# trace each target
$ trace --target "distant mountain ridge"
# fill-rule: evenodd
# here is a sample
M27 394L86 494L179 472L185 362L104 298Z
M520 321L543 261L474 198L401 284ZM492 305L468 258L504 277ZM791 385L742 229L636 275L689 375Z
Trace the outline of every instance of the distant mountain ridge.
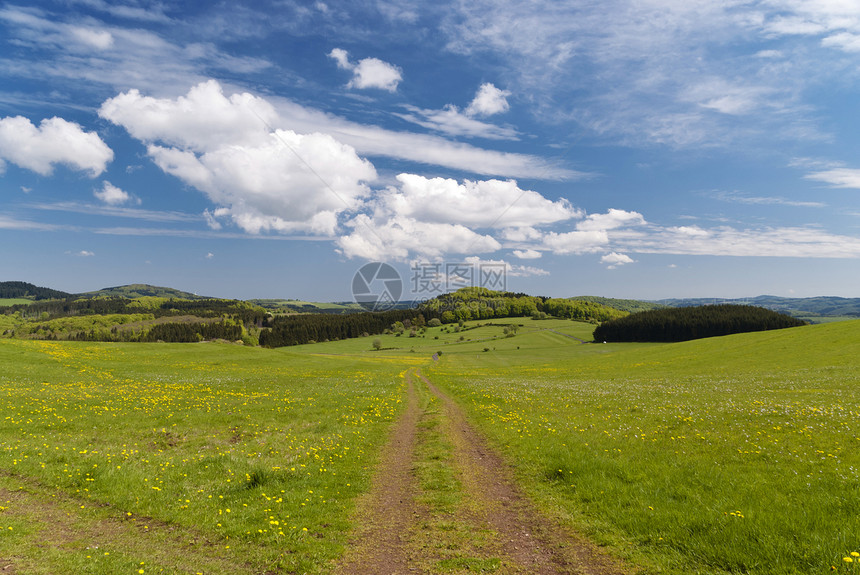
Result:
M849 298L830 296L791 298L767 295L748 298L671 298L651 301L610 298L597 296L577 296L566 299L593 302L633 313L663 307L684 307L719 304L753 305L803 318L807 316L860 317L860 298ZM122 297L130 299L153 297L194 300L217 299L171 288L142 284L133 284L111 287L89 292L73 294L20 281L0 281L0 299L20 298L33 300L105 297ZM352 302L310 302L294 300L274 300L252 299L246 301L271 309L280 308L295 312L316 313L339 313L361 311L358 305ZM409 308L411 302L401 302L396 308Z
M789 298L766 295L762 295L751 298L738 298L732 299L708 298L665 299L655 302L670 307L685 307L718 304L727 304L750 305L766 308L771 310L789 314L796 317L811 316L855 316L860 317L860 298L847 298L832 296L825 296L802 298Z
M10 298L17 298L37 300L56 299L104 297L122 297L130 299L136 299L144 297L154 297L193 300L216 299L166 287L155 286L147 284L132 284L106 288L90 292L78 293L71 293L38 286L30 283L17 281L0 282L0 299Z
M166 287L155 286L147 284L131 284L127 285L105 288L97 291L74 294L80 297L123 297L131 299L137 299L143 297L152 297L195 300L216 299L204 296L200 296L196 294Z

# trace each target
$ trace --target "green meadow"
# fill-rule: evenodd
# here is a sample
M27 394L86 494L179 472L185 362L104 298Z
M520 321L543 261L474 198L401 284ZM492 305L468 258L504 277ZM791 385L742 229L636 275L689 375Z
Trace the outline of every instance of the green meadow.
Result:
M34 302L30 299L20 298L0 298L0 307L7 307L17 305L28 305Z
M18 557L28 573L133 573L143 561L145 572L184 573L259 572L269 568L292 572L321 572L345 545L354 496L365 491L385 433L402 405L403 381L399 374L410 365L407 357L392 362L361 358L319 358L227 344L114 344L5 340L0 343L0 403L3 415L0 442L0 557ZM175 529L193 534L199 550L155 540ZM133 523L130 536L110 538L91 533ZM80 518L76 527L56 530L52 517L62 518L71 512ZM144 546L153 531L151 549Z
M0 339L0 558L16 558L17 573L160 573L328 572L347 544L356 500L367 489L389 428L405 404L405 370L417 367L458 402L514 468L522 487L549 516L582 532L645 573L856 573L851 553L860 551L860 325L852 321L672 344L589 344L594 326L570 321L513 318L486 323L430 328L417 337L386 335L271 350L227 344L114 344ZM436 505L448 505L441 492Z
M855 572L860 535L860 322L844 322L665 345L594 344L548 347L530 352L449 353L428 371L431 378L455 396L517 469L523 486L549 511L651 572L690 573L794 573Z

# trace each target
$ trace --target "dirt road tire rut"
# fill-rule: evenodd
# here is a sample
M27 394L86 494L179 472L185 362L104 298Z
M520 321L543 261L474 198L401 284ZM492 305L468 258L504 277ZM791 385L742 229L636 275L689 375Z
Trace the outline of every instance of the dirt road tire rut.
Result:
M462 409L417 369L406 374L408 404L406 410L395 424L369 493L359 504L358 519L360 525L343 560L335 569L339 575L437 573L433 566L439 560L430 546L413 544L421 524L426 525L428 511L415 501L421 490L415 475L415 455L420 433L418 423L427 412L421 407L416 385L424 384L441 406L445 433L452 446L451 461L462 487L464 501L455 515L455 520L468 525L468 531L495 534L492 542L471 546L472 550L501 558L498 573L548 575L572 574L593 575L617 575L630 572L617 560L606 555L594 544L541 514L517 486L512 469L488 444L484 437L469 424Z

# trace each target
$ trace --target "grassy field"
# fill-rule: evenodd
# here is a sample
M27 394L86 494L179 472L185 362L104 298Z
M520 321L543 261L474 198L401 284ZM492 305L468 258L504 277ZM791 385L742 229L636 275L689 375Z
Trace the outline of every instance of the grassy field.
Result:
M0 403L4 417L0 430L0 557L20 557L28 573L132 573L145 561L145 572L184 573L240 573L273 569L310 573L324 571L329 561L341 553L355 496L365 490L384 434L400 408L403 381L399 375L409 364L409 357L392 361L351 358L321 360L292 353L221 344L178 345L88 344L3 340L0 344ZM191 549L187 537L174 541L165 535L176 531L193 534ZM71 512L75 523L62 527Z
M5 307L17 305L28 305L34 302L30 299L20 298L0 298L0 307Z
M842 560L860 547L860 322L840 323L658 346L588 344L525 354L450 350L428 373L459 400L517 468L523 484L549 510L653 572L688 573L823 573L831 570L850 572L856 564Z
M405 369L418 367L459 402L515 468L522 485L545 511L589 535L649 573L755 574L848 572L858 564L842 560L860 548L860 322L845 322L674 344L587 344L594 326L569 321L514 319L457 331L451 326L430 329L419 337L379 335L382 350L373 350L374 337L270 350L225 344L117 344L0 340L0 560L13 557L19 573L165 573L326 572L345 547L355 498L366 490L386 432L403 405ZM427 497L441 510L447 505L442 470L425 469L439 458L427 456L418 480L443 490ZM518 326L515 337L505 337L502 324Z

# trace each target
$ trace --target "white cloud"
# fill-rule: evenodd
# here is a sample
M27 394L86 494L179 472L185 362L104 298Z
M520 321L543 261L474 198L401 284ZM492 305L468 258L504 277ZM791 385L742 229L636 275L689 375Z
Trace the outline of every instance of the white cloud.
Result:
M841 188L860 189L860 169L842 168L834 168L832 169L810 173L805 176L806 179L821 181L827 183L836 188Z
M593 231L610 230L622 227L635 226L642 225L646 223L643 216L637 212L632 212L611 208L604 214L592 214L577 224L576 228L580 231Z
M132 196L132 195L107 181L105 181L101 190L94 190L94 197L111 206L118 206L126 203L133 202L139 204L141 203L139 199Z
M484 267L484 271L492 272L494 268L497 269L504 267L506 277L513 277L547 276L551 274L546 270L530 266L523 266L512 264L504 260L483 259L476 256L465 257L464 262L470 265L474 271L476 283L481 283L478 276ZM503 286L485 285L481 287L487 287L491 289L499 289Z
M242 57L220 51L217 47L224 38L221 33L216 40L187 43L169 40L160 34L140 26L121 24L107 25L93 17L83 18L78 11L51 12L35 8L8 6L0 9L0 22L8 33L8 42L18 48L5 51L0 58L0 64L7 73L27 81L48 82L58 95L78 94L82 90L101 94L105 88L120 90L136 87L149 92L174 95L179 87L205 80L206 74L236 76L263 72L272 65L267 59L251 56ZM128 18L149 22L170 22L158 5L147 10L107 4L96 0L76 0L121 18ZM160 27L166 35L179 30L175 27ZM196 29L194 38L204 37L208 31ZM51 104L57 104L53 93ZM234 29L238 23L230 22ZM202 20L195 20L196 27Z
M708 229L687 226L662 228L656 226L651 229L617 232L613 235L612 248L634 253L656 253L686 255L704 255L750 257L847 258L860 258L860 238L833 234L814 227L776 227L741 229L724 226Z
M72 255L79 257L92 257L95 255L94 252L85 250L81 250L81 251L73 253ZM67 252L65 253L69 253L71 252Z
M348 53L347 51L339 48L335 48L327 55L334 59L337 63L338 68L346 70L353 70L354 65L349 62Z
M535 191L521 189L514 180L458 181L446 178L427 178L419 175L403 173L397 176L399 187L392 187L380 194L380 205L391 213L437 223L455 223L477 228L509 228L539 226L581 217L583 213L564 199L551 201Z
M851 52L860 47L860 20L854 2L839 0L804 1L784 0L743 1L609 0L598 3L546 0L525 3L514 0L477 0L455 4L442 23L452 51L463 54L486 54L505 63L507 85L514 91L528 95L537 112L551 121L573 121L595 134L633 145L656 142L674 147L726 145L755 138L821 139L813 108L807 104L808 87L824 85L857 72L847 59L833 58L833 49ZM731 51L720 49L731 44Z
M100 205L72 202L56 202L54 203L43 203L31 204L27 206L38 210L57 211L114 217L129 218L155 222L191 222L200 220L196 215L173 211L156 211L106 205Z
M223 227L220 222L218 222L214 214L207 209L203 213L204 220L209 228L213 230L219 230Z
M532 249L527 249L525 250L513 250L512 254L518 258L523 259L538 259L542 257L542 252Z
M73 3L85 5L90 8L108 13L119 18L149 22L169 22L170 18L164 13L164 6L160 5L156 5L145 8L115 4L110 4L102 0L73 0Z
M405 106L410 114L395 114L396 116L426 128L444 133L451 136L481 137L489 139L508 140L517 140L519 136L517 131L509 127L496 125L476 120L461 112L456 106L449 105L440 110L422 109L412 106Z
M360 89L375 88L392 92L396 92L398 84L402 79L400 68L376 58L365 58L355 63L349 61L348 52L339 48L335 48L328 55L336 61L339 69L353 71L353 77L346 87Z
M357 208L369 191L365 183L377 178L372 164L358 157L354 149L323 133L299 134L291 130L269 129L269 120L276 121L274 109L266 102L249 94L235 94L227 99L216 82L211 81L194 87L187 95L174 100L143 97L135 89L105 101L99 115L127 128L132 135L146 142L161 142L169 146L149 143L147 153L161 169L203 192L219 207L208 220L211 228L214 217L230 217L235 224L252 234L267 231L287 232L300 231L330 235L334 233L339 213Z
M265 142L269 133L267 126L277 122L277 113L267 101L247 93L238 93L225 97L220 84L213 79L193 86L186 95L173 99L144 96L136 89L129 90L105 101L99 109L100 116L127 129L135 138L148 142L157 141L198 152L210 151L222 147L226 142L237 145L255 145Z
M215 257L213 253L212 252L208 252L205 257L205 258L210 260L214 258Z
M476 95L465 111L466 115L471 116L475 115L482 116L488 116L506 112L510 109L506 97L511 95L510 91L497 89L492 83L486 83L481 85Z
M612 252L601 257L601 263L606 264L608 269L615 269L620 266L631 263L635 261L627 255L615 252Z
M360 89L375 88L386 90L392 93L396 91L399 83L402 79L401 72L397 67L376 58L366 58L359 61L357 65L353 71L354 75L353 79L349 82L348 87L352 87Z
M114 38L109 31L74 26L69 29L71 36L83 44L93 47L99 50L104 50L111 47L114 42Z
M0 118L0 162L5 160L42 175L51 175L55 164L63 164L89 173L92 178L102 173L113 158L113 152L95 132L85 132L80 125L57 117L42 120L38 128L23 116Z
M603 250L609 243L609 236L605 230L591 230L587 231L573 231L564 233L548 232L543 239L543 246L550 250L556 254L575 254L592 253Z
M828 205L820 202L802 201L798 201L780 197L769 197L747 196L741 194L737 192L725 192L720 191L712 193L711 197L725 202L746 204L751 205L782 205L800 207L824 207Z
M511 92L499 90L491 84L487 83L482 85L475 97L468 107L463 111L453 104L448 104L440 110L423 109L413 106L403 106L412 113L406 114L394 114L399 117L427 128L453 136L481 137L491 139L503 139L516 140L520 137L515 129L509 127L499 126L477 120L472 116L488 116L507 111L509 107L506 98Z
M435 259L447 254L482 253L497 251L502 246L490 235L481 235L462 225L454 224L422 222L411 218L397 216L375 221L365 214L360 214L346 224L352 231L348 234L338 238L336 242L340 252L348 258L356 257L371 260L391 260L408 261L412 255L423 258Z
M202 151L226 141L244 144L258 144L267 140L268 126L289 129L299 133L326 133L351 146L361 155L383 156L452 168L480 174L543 179L577 179L586 175L534 156L487 150L429 135L393 131L375 126L362 125L278 98L270 101L245 93L234 94L226 98L218 81L210 80L196 85L184 96L174 99L143 97L138 90L130 90L106 101L99 110L101 116L125 127L134 137L146 141L158 140L177 146Z

